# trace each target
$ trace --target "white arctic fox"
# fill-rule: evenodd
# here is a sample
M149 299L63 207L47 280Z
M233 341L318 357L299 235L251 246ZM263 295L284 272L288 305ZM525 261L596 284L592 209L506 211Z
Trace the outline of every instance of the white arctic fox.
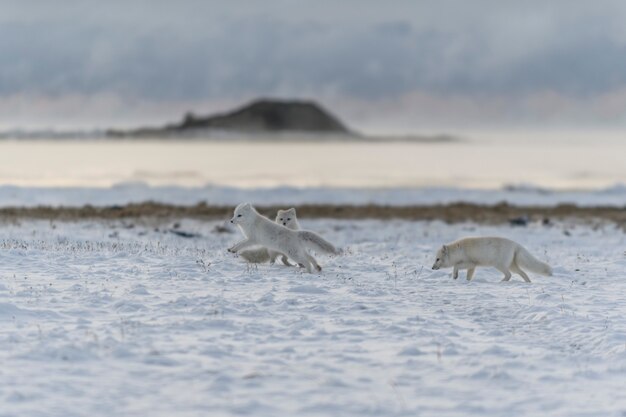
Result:
M508 239L497 237L474 237L461 239L443 246L437 251L436 260L432 269L437 270L441 268L453 267L453 278L458 279L458 269L467 269L467 281L471 280L477 266L490 266L496 268L504 274L503 281L509 281L512 276L511 272L519 274L527 282L531 281L522 268L547 276L552 276L552 270L550 266L538 260L519 244Z
M283 264L289 266L294 266L288 260L287 256L281 253L263 248L244 250L238 253L240 256L250 263L263 263L268 261L273 265L279 255ZM278 210L275 220L276 224L280 224L292 230L300 230L300 226L298 222L295 208L291 208L287 210Z
M313 232L304 230L291 230L281 224L276 223L258 213L250 203L243 203L236 207L231 223L237 224L246 238L228 249L231 252L238 252L248 247L255 246L262 246L270 250L284 254L306 268L307 272L311 273L314 269L321 270L315 259L307 252L307 248L313 249L322 252L336 254L337 250L332 244Z

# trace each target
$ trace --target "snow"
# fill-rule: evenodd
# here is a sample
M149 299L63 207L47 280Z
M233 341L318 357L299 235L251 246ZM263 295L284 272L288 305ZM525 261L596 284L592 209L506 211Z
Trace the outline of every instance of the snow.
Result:
M562 223L521 227L398 221L301 219L302 227L314 230L346 250L341 257L319 256L323 272L310 275L286 266L248 265L225 250L241 237L236 233L214 233L217 222L180 220L180 229L201 235L188 239L168 232L172 225L147 222L65 222L29 221L0 225L0 416L179 416L234 415L271 416L303 415L314 416L623 416L626 412L626 398L623 394L626 372L626 234L609 223L591 226ZM508 283L501 283L499 271L478 268L474 281L450 279L450 270L430 270L437 246L461 236L479 235L502 235L516 240L554 267L554 277L531 276L531 285L516 276Z
M359 205L370 204L393 205L421 205L454 203L459 201L481 204L496 204L504 201L516 205L552 206L563 203L576 204L582 206L626 206L626 185L619 183L607 188L586 190L553 190L526 184L509 185L501 189L473 189L448 187L426 188L363 188L295 187L243 188L209 185L201 187L166 186L152 186L140 182L136 183L123 183L110 187L103 188L93 187L26 187L6 185L0 187L0 207L49 205L54 206L82 206L88 204L96 206L117 205L150 201L180 205L192 205L202 202L213 205L236 205L243 201L251 201L258 205L336 204Z

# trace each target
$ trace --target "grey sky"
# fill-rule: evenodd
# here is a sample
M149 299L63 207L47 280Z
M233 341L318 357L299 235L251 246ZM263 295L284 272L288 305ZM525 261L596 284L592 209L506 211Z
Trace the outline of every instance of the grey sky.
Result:
M215 111L258 96L305 97L321 100L356 128L401 130L472 126L626 126L626 3L621 1L554 1L550 2L456 1L237 1L21 1L0 1L0 127L33 126L94 126L143 124L176 119L184 110Z

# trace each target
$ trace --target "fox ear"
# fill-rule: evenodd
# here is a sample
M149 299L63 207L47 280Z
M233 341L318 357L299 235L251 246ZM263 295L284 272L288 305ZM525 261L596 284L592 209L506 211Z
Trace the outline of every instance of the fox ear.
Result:
M296 213L296 209L295 208L291 208L286 211L289 212L290 212L294 214Z
M442 252L444 255L448 253L448 246L444 245L442 247Z

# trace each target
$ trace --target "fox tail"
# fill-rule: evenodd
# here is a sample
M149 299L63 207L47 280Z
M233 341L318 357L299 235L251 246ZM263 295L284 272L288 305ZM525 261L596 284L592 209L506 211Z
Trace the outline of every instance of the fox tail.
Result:
M517 250L515 254L514 262L520 267L527 270L547 276L552 276L552 268L547 264L539 260L532 255L524 248L520 246Z
M305 246L313 250L323 253L335 254L339 254L341 252L335 246L317 234L313 232L304 230L305 231L299 231L298 233Z

